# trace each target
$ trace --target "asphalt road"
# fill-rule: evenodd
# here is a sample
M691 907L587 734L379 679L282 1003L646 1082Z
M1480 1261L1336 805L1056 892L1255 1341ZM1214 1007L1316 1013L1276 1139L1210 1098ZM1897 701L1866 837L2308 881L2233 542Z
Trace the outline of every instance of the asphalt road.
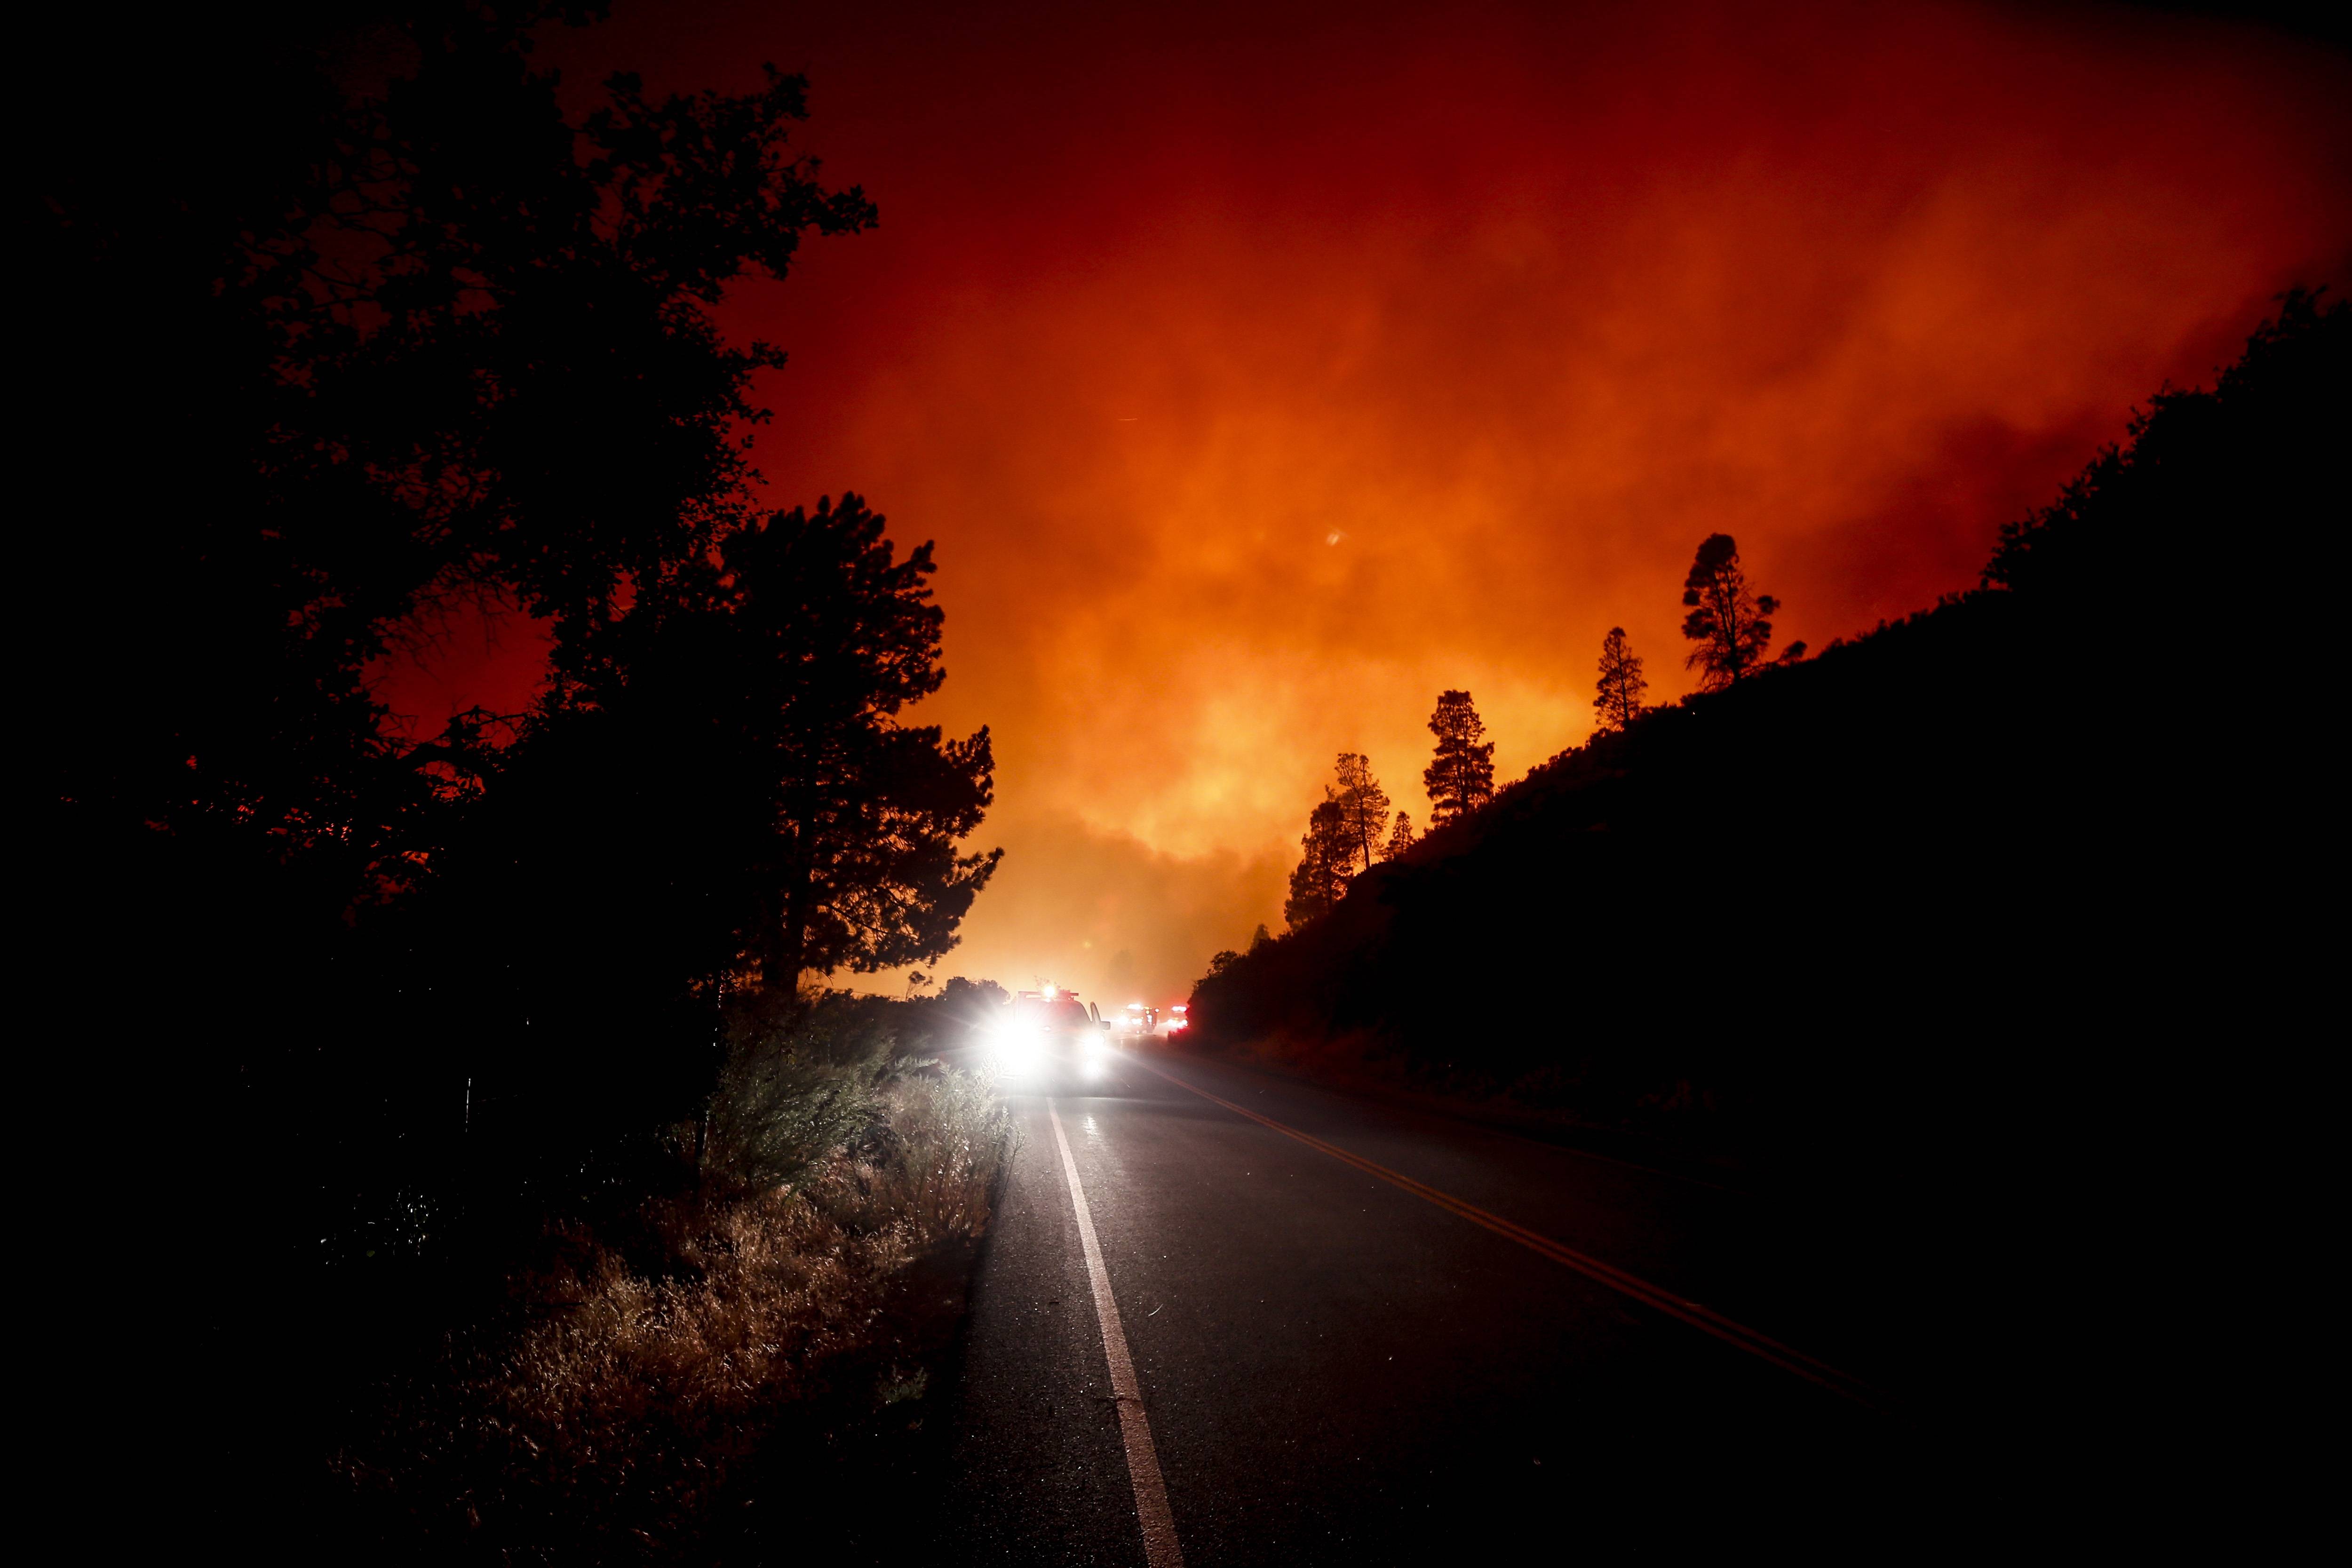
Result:
M1012 1098L1024 1134L977 1279L952 1411L947 1561L1018 1563L1356 1563L1508 1553L1512 1562L1666 1558L1778 1548L1820 1555L1915 1555L1965 1513L1898 1396L1902 1279L1866 1223L1792 1213L1767 1199L1659 1170L1186 1058L1122 1058L1099 1085ZM1120 1333L1106 1336L1068 1166L1084 1198ZM1146 1550L1154 1497L1136 1471L1157 1461L1171 1538ZM1111 1337L1125 1342L1142 1421L1116 1396ZM1187 1084L1330 1145L1320 1150L1192 1090ZM1342 1154L1423 1185L1402 1186Z

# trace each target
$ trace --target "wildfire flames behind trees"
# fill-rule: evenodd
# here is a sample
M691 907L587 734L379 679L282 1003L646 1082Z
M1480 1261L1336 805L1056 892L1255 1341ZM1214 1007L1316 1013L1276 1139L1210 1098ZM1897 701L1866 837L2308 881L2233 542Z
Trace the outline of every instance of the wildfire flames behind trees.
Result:
M142 1238L142 1270L198 1303L225 1374L196 1417L243 1407L264 1359L369 1339L284 1283L340 1268L351 1300L369 1294L362 1259L525 1237L567 1201L702 1176L708 1131L689 1118L728 1043L798 1007L804 968L879 968L941 954L997 861L961 847L993 799L994 747L904 720L941 681L928 545L902 558L858 497L782 513L753 502L754 377L782 365L779 348L734 337L748 283L783 278L807 236L855 234L877 219L859 189L828 189L793 146L804 84L772 70L743 92L649 94L634 76L560 86L531 51L581 6L433 4L395 14L266 3L141 17L82 12L66 47L32 47L36 184L26 247L41 289L20 349L42 481L26 545L38 845L57 860L33 891L61 994L105 1001L93 1050L48 1054L72 1105L124 1084L96 1179L120 1215L151 1215L160 1170L240 1222ZM1619 963L1627 931L1692 932L1691 887L1737 858L1741 889L1706 921L1696 1005L1778 1027L1789 975L1843 973L2009 984L2046 908L2018 895L2091 828L2141 830L2167 775L2141 743L2132 769L2094 773L2074 714L2021 709L2113 655L2111 623L2085 585L2146 587L2148 531L2177 559L2230 559L2216 517L2332 521L2343 500L2289 515L2275 503L2340 447L2344 312L2308 302L2218 396L2170 394L2053 510L2010 531L1979 596L1764 681L1775 601L1748 595L1728 535L1710 537L1688 579L1688 629L1710 696L1636 720L1640 661L1624 655L1616 733L1494 808L1494 749L1466 691L1440 699L1429 819L1472 855L1438 864L1355 752L1308 820L1286 938L1217 958L1224 1005L1376 934L1412 962L1376 966L1382 991L1297 988L1366 1029L1459 1024L1452 971L1580 953L1609 973L1612 1007L1685 981L1680 955ZM532 620L549 641L550 683L527 711L472 712L419 745L390 731L370 670L452 604ZM1991 809L1937 838L1870 796L1885 759L1850 742L1855 712L1898 715L1911 762L2013 720L2036 773L2031 812L1979 747L1943 790ZM1965 887L1895 937L1839 913L1885 845L1819 855L1879 821L1924 864L2020 868L2000 921L1969 921ZM1072 215L1007 265L1070 264L1075 234L1119 226L995 150L989 155ZM1635 1059L1616 1083L1661 1100L1725 1067L1706 1056ZM1985 626L2022 634L2040 660L1984 700ZM902 376L866 312L845 310L841 362ZM1278 420L1263 420L1275 472L1330 483ZM1723 369L1637 345L1675 395ZM843 1093L809 1155L858 1132L871 1104ZM1457 549L1452 523L1423 531L1467 574L1523 552ZM1881 1064L1796 1079L1833 1106ZM1266 249L1254 232L1209 268L1171 251L1187 284ZM1381 405L1410 358L1358 359ZM1118 315L1149 320L1127 275L1103 269ZM1246 336L1212 311L1175 333L1213 342ZM810 396L867 418L856 387L820 381ZM2127 691L2098 717L2115 733L2145 718ZM1008 398L1014 430L1073 428ZM1250 566L1233 580L1291 595L1291 574ZM893 1050L877 1025L854 1055L864 1072ZM1474 366L1501 404L1523 401L1517 378ZM1003 464L1015 489L1075 463ZM2073 287L2097 267L2024 258ZM953 348L1004 386L1003 355ZM1415 971L1446 971L1446 995L1412 992ZM1585 926L1555 941L1563 887ZM1726 815L1722 781L1762 779ZM1114 140L1111 183L1141 190ZM1118 537L1086 505L1083 537ZM1763 1060L1771 1028L1738 1028Z
M1445 853L1379 868L1310 929L1227 965L1198 986L1192 1016L1202 1047L1261 1038L1379 1040L1434 1081L1516 1092L1620 1126L1670 1127L1800 1169L1823 1158L1926 1178L1932 1140L1961 1117L1916 1125L1911 1111L1951 1094L1949 1063L1981 1059L1983 1039L2073 1006L2163 1033L2182 1008L2243 1010L2239 991L2155 981L2154 953L2201 975L2242 973L2212 958L2294 935L2229 925L2264 907L2267 858L2235 838L2217 852L2157 865L2144 847L2210 785L2173 771L2183 687L2115 683L2110 612L2118 592L2158 603L2177 562L2197 562L2200 591L2234 616L2273 590L2276 541L2314 548L2345 510L2344 422L2352 306L2295 292L2210 390L2161 392L2134 422L2132 444L2103 453L2049 505L2005 530L1978 590L1799 662L1764 659L1766 600L1749 601L1729 536L1709 537L1691 574L1715 689L1638 715L1531 772L1448 839ZM1465 1043L1454 975L1468 963L1557 963L1566 953L1594 979L1575 1027ZM1975 1136L2047 1114L2050 1096L2113 1091L2100 1051L2045 1049L2039 1040L1976 1076ZM2256 735L2267 765L2225 789L2236 821L2266 822L2274 797L2293 803L2273 836L2303 832L2315 802L2313 731L2270 699ZM1943 868L1896 921L1865 894L1895 862ZM1724 1021L1722 1040L1659 1030L1654 998L1670 992L1685 1017ZM1885 1020L1917 1014L1922 997L1937 1000L1903 1061L1885 1054ZM2217 667L2183 678L2199 703L2227 700ZM2314 658L2325 627L2315 620L2292 633ZM1621 704L1629 650L1612 648ZM2032 759L2032 788L2018 788L2017 758Z

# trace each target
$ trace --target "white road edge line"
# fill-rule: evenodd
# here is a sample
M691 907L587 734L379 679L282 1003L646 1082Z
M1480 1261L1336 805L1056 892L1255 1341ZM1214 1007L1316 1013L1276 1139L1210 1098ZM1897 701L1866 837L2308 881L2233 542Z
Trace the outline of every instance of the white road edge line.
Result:
M1149 1568L1181 1568L1182 1561L1162 1478L1118 1309L1073 1152L1052 1098L1045 1103L1073 1203L1109 1369L1112 1390L1119 1417Z

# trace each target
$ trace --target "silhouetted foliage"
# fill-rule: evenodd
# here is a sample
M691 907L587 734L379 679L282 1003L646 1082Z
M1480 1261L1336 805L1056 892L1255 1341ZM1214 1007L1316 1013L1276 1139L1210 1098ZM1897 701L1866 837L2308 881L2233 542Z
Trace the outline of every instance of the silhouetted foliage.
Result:
M28 433L58 470L112 476L76 503L84 526L109 537L104 637L59 600L38 610L40 637L77 649L43 685L55 722L74 740L44 756L46 795L110 821L268 839L269 852L331 856L355 894L410 850L430 849L436 791L417 755L385 741L362 673L418 605L469 597L526 609L552 622L562 668L587 658L626 600L703 548L740 513L748 472L739 435L752 374L782 360L773 346L728 347L709 311L735 279L786 272L803 233L860 229L875 216L860 192L828 193L786 140L806 108L803 80L772 73L756 92L646 98L628 76L576 127L560 118L552 76L528 68L528 31L557 7L440 5L384 20L364 12L200 11L155 16L157 54L101 52L142 94L135 113L57 112L42 163L34 258L50 293L26 351L41 395ZM133 366L149 419L131 441L103 416ZM58 568L78 571L79 543L59 534Z
M1273 939L1266 926L1262 921L1255 929L1249 944L1249 951L1254 952L1270 942Z
M1012 998L1004 987L991 980L974 982L961 975L950 978L938 995L922 1004L929 1026L929 1047L936 1050L964 1043L969 1031L989 1023Z
M1442 826L1480 807L1493 797L1493 743L1484 742L1485 727L1467 691L1449 689L1442 693L1427 726L1437 738L1433 762L1424 772L1424 788L1432 803L1432 827Z
M1612 626L1604 640L1600 659L1596 695L1593 703L1601 729L1621 730L1631 724L1643 711L1643 697L1648 686L1643 672L1643 660L1632 652L1624 629Z
M1311 809L1307 831L1301 838L1302 858L1292 873L1284 911L1286 923L1293 930L1318 917L1343 897L1349 879L1376 863L1381 857L1381 835L1388 826L1390 799L1370 770L1368 759L1360 753L1340 752L1335 765L1336 783L1325 787L1325 797Z
M1349 875L1368 868L1379 859L1381 841L1388 824L1391 800L1371 773L1367 757L1360 753L1340 752L1336 764L1337 785L1331 797L1339 808L1339 835L1346 849L1344 863Z
M877 517L855 495L740 530L640 597L513 746L432 891L426 913L464 950L528 954L524 984L473 993L473 1014L509 1025L518 1071L528 1081L557 1069L547 1051L597 1064L593 1079L621 1115L683 1114L712 1071L698 1025L723 984L763 986L790 1002L803 969L869 971L939 957L999 856L957 854L990 801L992 766L986 731L961 742L895 722L894 714L939 686L939 609L929 601L929 546L897 560ZM581 1116L580 1094L555 1097Z
M57 472L111 476L74 500L80 529L41 531L36 572L86 575L82 531L109 540L100 611L45 596L32 635L71 654L42 681L45 803L85 885L102 864L159 910L205 911L163 960L175 1011L239 1019L176 1050L173 1066L245 1096L315 1098L346 1070L374 1098L460 1105L471 1058L505 1032L549 1026L548 991L586 971L611 1003L597 1040L652 1060L676 1057L679 992L733 962L749 803L702 800L677 771L689 755L630 750L688 721L632 714L621 695L664 607L695 593L718 542L751 520L743 431L753 374L782 362L771 345L730 346L710 312L729 286L787 270L803 234L852 232L875 217L862 193L826 191L787 141L806 106L803 81L773 73L752 93L648 96L618 76L586 118L567 124L551 75L530 67L530 31L567 9L452 3L404 12L268 6L158 14L152 27L59 45L58 61L106 60L112 112L61 102L43 121L33 254L48 301L25 350L40 397L31 433ZM469 602L541 616L554 636L555 692L534 716L472 715L421 747L389 738L366 669L436 606ZM395 994L404 1017L365 1003L368 1027L422 1035L391 1075L363 1031L319 1052L314 1016ZM565 953L539 928L467 915L514 894L587 941ZM107 409L131 377L152 417L129 439ZM461 870L481 881L436 897L448 928L402 904Z
M151 1266L219 1304L183 1360L202 1384L166 1401L210 1423L234 1408L271 1409L272 1441L314 1441L309 1388L261 1390L266 1368L336 1365L450 1310L419 1305L427 1258L478 1289L547 1216L678 1180L675 1132L716 1081L726 1012L781 971L781 1006L801 965L871 968L940 952L992 862L954 851L989 798L989 749L892 719L938 681L928 553L896 561L862 503L760 521L744 441L754 375L783 363L773 345L730 343L714 308L746 279L784 276L804 235L852 233L875 220L861 192L827 190L789 144L806 86L774 71L748 93L655 96L619 75L578 119L530 55L532 34L594 7L447 0L407 8L263 4L121 16L71 8L35 21L29 263L43 301L18 337L26 430L50 486L21 564L27 581L86 587L31 596L37 841L52 857L38 891L68 991L114 996L92 1053L130 1083L127 1183L170 1170L236 1223L160 1228ZM530 714L469 714L417 745L391 732L367 682L380 656L463 605L537 617L552 640L553 686Z
M1748 591L1734 539L1718 532L1702 541L1686 578L1682 603L1691 609L1683 625L1683 635L1696 645L1686 658L1686 667L1700 670L1703 688L1713 691L1730 686L1762 666L1774 631L1769 617L1779 611L1779 602L1770 595L1754 595Z
M2210 391L2166 392L2049 507L2006 531L1978 590L1823 651L1645 713L1535 769L1468 822L1360 878L1320 921L1200 982L1191 1011L1198 1046L1328 1051L1345 1044L1439 1086L1494 1093L1780 1171L1873 1186L1891 1205L1920 1202L1970 1163L1958 1147L2002 1149L2005 1166L1969 1193L1969 1212L2065 1249L2081 1241L2057 1221L2099 1139L2126 1125L2174 1126L2136 1096L2228 1081L2212 1043L2251 1038L2279 1004L2242 983L2312 941L2264 885L2268 867L2327 821L2313 725L2261 695L2233 727L2229 763L2186 735L2182 715L2223 710L2245 695L2240 673L2191 663L2158 680L2131 667L2116 609L2195 599L2228 625L2278 618L2276 563L2320 552L2351 507L2342 433L2352 422L2352 309L2295 293ZM1461 987L1463 974L1543 976L1502 1028ZM2333 613L2281 626L2283 658L2313 652L2338 617ZM1739 594L1727 539L1702 560L1701 588Z
M2212 390L2161 390L2130 423L2128 447L2107 447L2049 506L2007 526L1982 574L1983 584L2029 595L2091 599L2105 585L2133 589L2193 562L2204 594L2234 593L2246 586L2247 564L2202 542L2200 531L2225 519L2259 519L2268 531L2292 533L2321 527L2336 516L2340 491L2313 482L2313 468L2341 445L2350 389L2329 379L2329 362L2352 329L2344 300L2326 306L2318 293L2298 289L2283 297L2279 314L2252 335L2242 358L2221 374ZM2156 538L2196 542L2190 554L2170 557L2151 544Z
M1416 843L1416 836L1409 814L1400 810L1395 816L1393 826L1381 858L1385 860L1398 859Z
M1307 831L1301 837L1302 858L1291 875L1284 912L1285 923L1294 931L1324 914L1344 895L1355 849L1340 802L1328 795L1311 809Z

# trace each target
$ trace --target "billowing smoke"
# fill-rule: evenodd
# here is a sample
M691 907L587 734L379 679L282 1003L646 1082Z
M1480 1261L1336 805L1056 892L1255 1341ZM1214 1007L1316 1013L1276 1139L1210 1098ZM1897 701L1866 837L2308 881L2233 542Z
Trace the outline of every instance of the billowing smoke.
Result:
M645 65L655 87L743 82L762 58L811 73L827 179L863 184L883 207L878 233L814 247L791 281L733 300L736 325L791 348L757 451L782 505L854 487L891 517L899 539L939 541L950 679L925 719L998 737L1001 805L983 838L1013 852L940 973L1110 984L1167 995L1276 911L1297 834L1338 751L1362 750L1417 819L1429 707L1448 686L1477 697L1507 778L1584 736L1599 642L1617 624L1647 659L1654 699L1685 690L1677 592L1701 537L1736 534L1752 583L1784 600L1780 636L1819 644L1969 585L2000 522L2048 497L2161 381L2203 378L2286 285L2352 278L2352 75L2343 59L2218 23L2122 12L1966 5L1184 8L1150 19L1086 6L903 13L846 5L623 14L562 60L576 79L613 60Z

